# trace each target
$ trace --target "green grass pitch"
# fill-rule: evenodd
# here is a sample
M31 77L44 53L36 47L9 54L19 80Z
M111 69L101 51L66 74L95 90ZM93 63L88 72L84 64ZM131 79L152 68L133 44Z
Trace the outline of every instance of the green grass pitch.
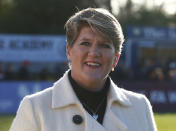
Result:
M157 125L158 131L176 131L176 113L171 113L161 114L155 113L155 120ZM14 117L14 115L0 115L0 131L9 131L9 129Z

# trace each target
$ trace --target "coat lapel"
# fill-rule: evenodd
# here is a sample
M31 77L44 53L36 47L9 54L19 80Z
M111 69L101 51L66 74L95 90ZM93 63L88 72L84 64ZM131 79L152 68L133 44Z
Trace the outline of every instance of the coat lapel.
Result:
M105 131L107 130L103 127L105 126L103 126L98 122L87 112L86 113L87 118L86 125L86 130L84 131Z
M111 79L110 82L111 80L110 84L111 82L110 87L110 92L109 90L107 101L108 105L106 106L111 107L111 105L115 102L119 103L120 104L125 107L129 107L132 106L131 102L130 101L123 92L122 90L124 89L122 89L117 87L113 81Z
M124 107L124 108L128 108L132 105L130 101L125 95L122 91L123 90L119 88L113 83L112 79L111 81L110 90L108 94L107 104L106 111L104 118L103 124L105 128L109 131L126 131L128 130L125 124L125 123L122 122L118 117L119 116L116 116L112 109L113 106L116 106L115 102L116 103L117 103Z
M104 126L107 130L108 131L127 131L127 128L125 124L120 120L119 120L117 116L115 116L115 115L111 110L107 110L106 114L105 115L103 124Z
M81 107L81 104L75 94L73 90L69 81L68 75L68 71L67 71L62 78L55 83L53 87L52 96L52 108L59 108L70 105L75 104L76 104Z

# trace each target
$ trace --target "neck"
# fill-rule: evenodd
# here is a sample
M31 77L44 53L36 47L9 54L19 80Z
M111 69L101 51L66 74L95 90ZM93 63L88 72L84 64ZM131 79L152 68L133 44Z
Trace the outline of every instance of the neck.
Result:
M82 81L84 80L79 80L79 78L77 78L75 79L71 74L72 79L80 86L85 89L91 91L96 91L94 92L102 90L104 88L106 80L108 79L106 78L102 80L94 80L90 81L90 80L85 81L87 80Z

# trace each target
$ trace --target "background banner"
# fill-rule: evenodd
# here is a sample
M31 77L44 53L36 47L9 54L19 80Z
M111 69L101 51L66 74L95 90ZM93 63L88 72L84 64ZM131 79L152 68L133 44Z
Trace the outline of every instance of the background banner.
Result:
M21 100L22 100L24 96L35 93L36 92L40 91L53 85L53 83L47 82L0 82L0 114L3 114L16 113L17 110Z
M141 93L147 96L151 103L155 112L176 112L176 85L175 83L165 82L160 83L144 82L124 82L124 84L120 84L120 88L125 88L132 91L136 92ZM3 114L16 113L17 110L21 100L22 100L24 96L37 92L52 86L54 82L24 82L26 81L17 82L13 81L15 82L0 82L0 114Z
M66 61L65 48L65 44L66 44L64 35L53 36L47 35L5 35L1 34L0 37L0 61L5 62L20 62L24 61L37 62L62 62Z

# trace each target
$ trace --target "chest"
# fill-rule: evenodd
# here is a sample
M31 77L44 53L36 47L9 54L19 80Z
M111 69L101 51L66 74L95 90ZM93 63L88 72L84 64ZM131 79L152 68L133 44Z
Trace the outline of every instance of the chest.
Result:
M99 124L91 115L82 108L82 109L76 106L67 106L67 107L56 109L50 109L46 115L46 111L42 111L40 114L39 118L40 122L40 127L41 131L51 131L141 131L141 130L145 131L146 127L146 120L141 118L143 118L143 113L142 115L135 111L134 109L124 108L116 106L106 110L103 122L103 125ZM79 116L75 119L78 119L78 122L75 122L74 118L76 117L74 116ZM82 119L80 123L79 119Z

